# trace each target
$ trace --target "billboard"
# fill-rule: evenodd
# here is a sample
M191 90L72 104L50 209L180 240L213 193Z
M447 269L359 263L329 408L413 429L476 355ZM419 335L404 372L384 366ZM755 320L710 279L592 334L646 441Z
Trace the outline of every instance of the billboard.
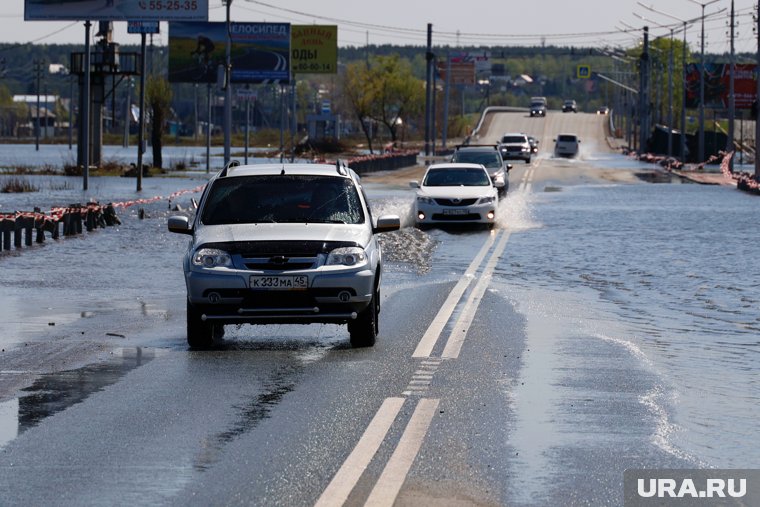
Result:
M730 84L730 64L708 63L705 67L704 84L705 107L719 109L728 108ZM735 64L734 86L735 108L740 109L750 109L757 93L756 70L756 64ZM687 108L699 108L700 96L700 73L698 64L689 64L687 68L686 81L686 88Z
M208 21L209 0L52 0L24 0L24 21L53 20L66 20L71 21L86 20L109 21L126 21L133 20L156 21L162 20L167 21Z
M290 25L286 23L230 23L231 43L231 83L290 83ZM217 79L217 69L219 65L224 65L226 60L227 27L225 22L178 22L170 24L169 45L169 82L204 83L215 83Z
M291 64L293 73L332 74L337 73L337 25L291 25Z
M449 83L453 85L474 85L476 81L476 66L474 61L452 61L450 65L451 74ZM446 80L448 67L446 61L438 61L437 66L438 74L442 80Z

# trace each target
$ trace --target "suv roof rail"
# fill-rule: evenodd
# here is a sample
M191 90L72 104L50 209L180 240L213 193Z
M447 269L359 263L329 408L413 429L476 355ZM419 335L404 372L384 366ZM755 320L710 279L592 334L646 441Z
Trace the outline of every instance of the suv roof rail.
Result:
M336 170L340 175L344 176L348 176L348 173L346 164L339 159L336 159L336 164L335 162Z
M229 170L229 169L240 166L241 165L239 160L230 160L224 167L222 171L220 172L219 177L226 177Z
M495 144L461 144L456 146L455 148L457 149L461 148L478 147L491 147L497 150L498 146L498 145L494 143Z

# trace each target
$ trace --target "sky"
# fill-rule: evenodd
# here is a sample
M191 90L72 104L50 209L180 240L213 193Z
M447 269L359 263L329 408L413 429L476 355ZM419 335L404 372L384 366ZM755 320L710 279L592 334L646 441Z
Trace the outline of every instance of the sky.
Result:
M639 42L644 24L650 26L650 37L669 36L671 26L676 29L675 37L682 39L681 23L649 8L685 21L701 17L702 7L694 0L456 0L418 1L408 0L261 0L232 0L231 17L233 21L259 21L338 25L339 46L363 46L368 43L425 46L427 23L433 23L433 46L478 46L553 45L595 47L631 47ZM24 21L24 0L0 0L0 43L85 43L83 22ZM729 16L731 0L716 0L705 8L706 53L721 53L729 51ZM755 8L754 0L734 0L737 19L736 52L753 52L757 50L752 14ZM126 34L126 22L114 22L114 41L123 44L139 44L139 35ZM209 21L224 21L226 11L222 0L209 0ZM687 41L693 49L699 47L701 24L698 18L687 30ZM156 44L163 45L168 42L168 25L161 23L161 34L153 38Z

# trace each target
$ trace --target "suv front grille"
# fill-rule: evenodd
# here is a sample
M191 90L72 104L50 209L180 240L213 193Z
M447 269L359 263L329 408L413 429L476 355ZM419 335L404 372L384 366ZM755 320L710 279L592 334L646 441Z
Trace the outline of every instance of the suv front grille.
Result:
M243 258L244 264L247 269L265 271L287 271L309 269L316 266L317 261L316 257L308 259L303 258L291 259L279 257L275 263L271 258Z
M246 258L268 258L277 256L290 257L315 257L319 254L326 254L337 248L359 246L357 243L348 241L242 241L238 242L221 242L204 244L203 247L220 249L232 255L238 254Z

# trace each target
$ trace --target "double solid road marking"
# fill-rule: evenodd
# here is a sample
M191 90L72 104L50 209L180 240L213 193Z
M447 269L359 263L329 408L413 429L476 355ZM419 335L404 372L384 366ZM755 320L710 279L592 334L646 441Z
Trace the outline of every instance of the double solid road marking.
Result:
M391 456L365 502L365 506L380 507L393 505L420 449L439 404L440 399L422 398L409 398L413 394L424 394L440 364L443 359L455 359L459 356L468 330L490 281L498 260L503 253L510 235L510 231L502 229L490 235L451 292L419 342L411 357L422 360L420 366L404 392L405 397L393 397L385 399L357 444L319 498L314 506L323 507L343 506L386 438L405 403L416 403L414 410ZM475 286L470 293L449 335L440 357L431 356L443 331L490 250L496 244ZM521 179L519 191L529 191L534 169L532 165Z

